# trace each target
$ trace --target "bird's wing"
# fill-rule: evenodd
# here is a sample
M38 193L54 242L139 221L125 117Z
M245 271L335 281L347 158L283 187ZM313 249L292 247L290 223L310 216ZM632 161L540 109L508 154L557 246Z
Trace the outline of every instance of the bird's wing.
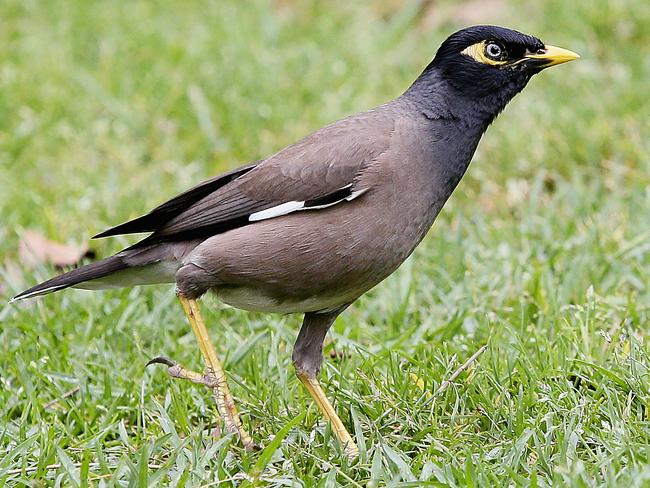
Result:
M208 195L215 192L251 170L257 166L258 162L237 168L231 171L206 180L158 206L145 215L106 230L92 237L100 238L118 235L148 232L154 232L170 220Z
M255 165L248 166L205 182L162 205L149 214L98 235L114 235L118 233L150 231L154 233L136 245L191 239L213 235L261 220L287 214L293 211L322 208L355 198L368 189L355 187L356 179L367 165L387 149L394 120L378 111L369 111L340 121L324 128Z

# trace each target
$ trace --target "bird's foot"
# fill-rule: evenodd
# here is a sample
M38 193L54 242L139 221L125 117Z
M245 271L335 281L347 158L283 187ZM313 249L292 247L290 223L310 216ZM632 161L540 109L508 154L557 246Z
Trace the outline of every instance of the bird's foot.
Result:
M302 373L298 373L298 377L305 386L321 411L325 417L330 423L335 434L341 443L345 454L349 461L354 461L359 455L359 450L356 444L324 393L317 379L306 374Z
M237 434L246 450L251 451L256 450L259 448L248 433L243 427L233 398L229 391L224 377L218 377L215 372L207 368L203 374L187 369L175 361L165 356L159 356L153 358L147 362L146 367L155 364L162 364L166 366L168 374L174 378L184 379L196 384L201 384L211 389L216 402L219 413L223 419L226 431Z
M146 363L145 367L155 364L162 364L167 366L167 371L170 376L174 378L184 379L197 384L202 384L211 388L213 387L212 383L210 382L211 378L204 374L199 373L185 368L181 365L173 360L165 356L158 356L153 358Z

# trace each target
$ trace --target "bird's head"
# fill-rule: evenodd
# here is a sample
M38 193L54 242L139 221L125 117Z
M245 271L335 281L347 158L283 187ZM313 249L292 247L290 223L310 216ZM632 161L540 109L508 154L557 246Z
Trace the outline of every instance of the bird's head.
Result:
M513 97L524 88L533 75L548 67L567 62L579 58L577 54L568 50L544 44L541 40L536 37L498 26L480 25L463 29L453 34L442 43L434 59L419 78L426 78L432 75L438 80L449 84L459 96L465 99L472 99L474 106L488 113L498 114Z

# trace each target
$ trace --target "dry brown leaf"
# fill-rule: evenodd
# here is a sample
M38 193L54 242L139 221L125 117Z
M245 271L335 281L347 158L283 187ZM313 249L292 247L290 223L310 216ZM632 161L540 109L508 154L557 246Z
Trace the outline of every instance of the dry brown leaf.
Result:
M76 246L61 244L48 239L38 231L32 230L25 230L21 236L19 247L19 257L22 264L32 268L46 263L61 267L76 265L89 253L87 245Z

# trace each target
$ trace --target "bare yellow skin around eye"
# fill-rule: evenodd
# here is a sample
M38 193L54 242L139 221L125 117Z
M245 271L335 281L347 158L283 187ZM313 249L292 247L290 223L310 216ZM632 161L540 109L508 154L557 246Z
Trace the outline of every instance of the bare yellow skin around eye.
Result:
M485 55L485 51L486 45L485 41L483 41L472 45L464 49L462 53L472 58L478 62L489 65L496 66L501 66L507 63L507 60L495 60L491 59Z

